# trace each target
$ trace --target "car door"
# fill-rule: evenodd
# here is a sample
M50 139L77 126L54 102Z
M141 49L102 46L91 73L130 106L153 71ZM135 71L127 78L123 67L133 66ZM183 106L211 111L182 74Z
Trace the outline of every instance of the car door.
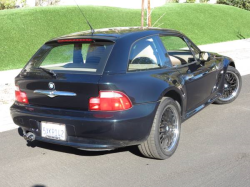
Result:
M179 75L182 80L182 84L186 91L187 96L186 111L188 112L193 110L200 106L211 96L211 92L215 83L211 79L210 73L213 68L208 69L209 63L205 66L202 65L198 59L198 55L200 51L198 48L193 49L190 45L192 43L182 35L162 35L161 40L166 49L173 66L179 71Z
M203 90L202 91L203 96L202 97L203 99L200 104L199 102L197 105L199 106L205 102L206 102L216 96L218 87L218 72L217 63L215 59L213 58L208 58L203 60L200 56L201 52L197 46L188 39L189 38L184 37L184 39L192 52L195 58L196 66L197 64L202 74L197 76L196 78L194 73L194 77L191 79L200 78L198 77L201 76L203 85L202 84Z

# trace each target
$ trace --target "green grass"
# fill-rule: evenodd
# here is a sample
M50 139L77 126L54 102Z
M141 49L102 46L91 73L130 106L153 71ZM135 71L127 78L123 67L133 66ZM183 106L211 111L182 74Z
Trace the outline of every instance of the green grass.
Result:
M4 10L0 11L0 70L5 70L18 68L22 68L43 43L52 38L71 33L89 29L76 6L70 6L64 7L56 6L54 7L42 7L8 10ZM206 44L239 39L237 36L239 31L246 38L250 38L250 11L246 11L238 8L221 5L199 4L169 4L156 8L152 14L152 22L155 22L165 11L166 13L159 23L165 23L160 27L175 29L184 33L189 37L197 44ZM105 7L81 6L84 12L95 29L96 28L118 27L127 26L140 26L140 10L134 10L117 8Z

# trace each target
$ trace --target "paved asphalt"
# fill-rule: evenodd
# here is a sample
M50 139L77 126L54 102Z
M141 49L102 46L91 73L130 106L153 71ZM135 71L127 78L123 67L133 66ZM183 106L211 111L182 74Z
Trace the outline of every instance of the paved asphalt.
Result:
M242 91L238 99L230 105L211 105L184 123L181 132L181 139L176 153L169 159L162 161L144 158L141 156L136 147L131 147L109 152L87 152L65 147L38 142L32 145L28 145L19 134L17 129L0 133L0 187L13 186L29 187L34 186L45 187L73 187L77 186L82 187L98 187L102 186L113 187L129 187L133 186L148 187L163 186L161 187L175 186L182 187L195 186L200 187L223 186L230 187L243 186L250 187L250 75L243 76L243 84Z

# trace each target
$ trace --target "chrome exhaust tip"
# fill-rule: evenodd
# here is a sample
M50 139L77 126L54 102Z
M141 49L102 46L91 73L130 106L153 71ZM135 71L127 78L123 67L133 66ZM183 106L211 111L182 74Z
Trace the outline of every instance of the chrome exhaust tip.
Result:
M35 134L30 132L26 133L28 134L23 135L23 137L26 141L30 141L31 142L35 140Z

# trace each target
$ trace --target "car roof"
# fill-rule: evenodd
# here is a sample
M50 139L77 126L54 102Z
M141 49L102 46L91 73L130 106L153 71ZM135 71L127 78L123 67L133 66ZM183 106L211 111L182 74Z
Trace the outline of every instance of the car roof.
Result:
M47 42L51 42L56 41L62 39L82 38L106 39L107 40L114 41L119 39L133 36L133 39L136 35L138 38L143 37L150 35L163 33L176 34L182 34L178 31L170 29L166 29L154 27L143 27L145 28L137 27L112 27L114 28L110 28L96 29L95 30L94 34L92 34L91 30L83 31L70 34L55 38Z

